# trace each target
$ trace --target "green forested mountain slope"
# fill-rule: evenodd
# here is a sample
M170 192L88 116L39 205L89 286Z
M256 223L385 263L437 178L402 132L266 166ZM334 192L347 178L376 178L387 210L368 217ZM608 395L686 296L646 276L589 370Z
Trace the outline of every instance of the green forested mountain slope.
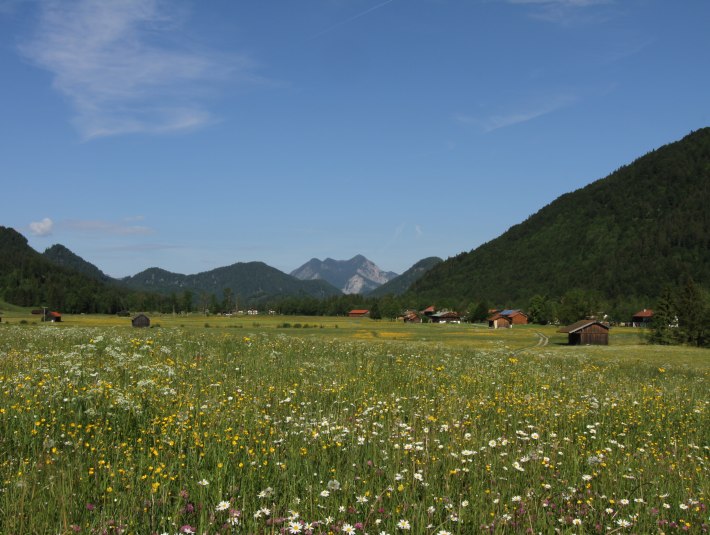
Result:
M411 285L428 271L438 264L442 262L442 259L438 257L429 257L419 261L402 274L378 287L367 294L370 297L379 297L387 295L403 295Z
M84 274L90 277L103 282L110 282L114 280L104 273L97 267L83 259L61 244L55 244L45 250L43 256L55 264Z
M470 252L460 254L435 267L412 286L411 294L430 299L484 299L492 302L523 305L535 294L557 297L574 288L593 290L612 300L658 296L663 286L677 283L680 277L691 275L697 283L710 283L710 128L704 128L644 156L608 176L581 189L564 195L500 236Z

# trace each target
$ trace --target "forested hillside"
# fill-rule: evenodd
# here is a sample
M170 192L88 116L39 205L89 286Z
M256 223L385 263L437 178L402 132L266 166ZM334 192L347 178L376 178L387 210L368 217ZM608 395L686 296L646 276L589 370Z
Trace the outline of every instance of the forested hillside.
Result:
M145 303L148 296L138 294L106 283L68 267L59 266L30 247L26 238L11 228L0 227L0 293L5 301L16 305L31 307L46 306L62 312L87 312L114 313L118 310Z
M410 294L429 299L478 299L496 303L525 306L534 294L558 297L575 288L598 292L604 298L611 301L653 301L665 285L676 285L687 275L702 285L710 283L710 127L704 128L644 156L608 176L581 189L564 195L500 236L470 252L460 254L436 266L412 286Z
M94 265L86 261L61 244L55 244L44 251L43 256L56 265L76 271L97 280L104 282L116 282Z

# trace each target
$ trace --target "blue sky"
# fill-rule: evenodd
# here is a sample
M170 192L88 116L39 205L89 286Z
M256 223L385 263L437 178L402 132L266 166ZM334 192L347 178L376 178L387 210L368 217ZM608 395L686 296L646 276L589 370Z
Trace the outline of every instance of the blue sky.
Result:
M450 257L489 241L558 197L602 177L651 150L710 124L710 3L705 0L283 0L244 1L118 0L106 1L0 0L0 224L21 231L37 251L59 242L114 277L130 275L152 266L187 274L257 259L288 273L313 257L346 259L361 253L384 269L400 273L426 256Z

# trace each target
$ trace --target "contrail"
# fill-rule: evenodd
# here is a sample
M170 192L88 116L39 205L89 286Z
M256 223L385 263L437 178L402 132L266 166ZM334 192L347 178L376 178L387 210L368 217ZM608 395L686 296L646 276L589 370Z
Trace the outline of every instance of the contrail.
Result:
M328 28L312 36L311 39L314 39L330 32L342 26L360 18L394 1L395 0L387 0L351 17Z

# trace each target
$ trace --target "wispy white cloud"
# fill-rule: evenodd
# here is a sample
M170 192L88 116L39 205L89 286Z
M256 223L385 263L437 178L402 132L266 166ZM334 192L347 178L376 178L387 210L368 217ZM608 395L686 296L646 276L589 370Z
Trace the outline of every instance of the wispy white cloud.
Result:
M145 235L152 234L154 230L146 226L120 224L108 221L98 220L69 220L61 222L61 226L69 230L92 234L107 235Z
M82 136L87 139L109 135L144 132L164 133L198 127L215 119L202 103L216 79L224 80L238 76L247 77L251 66L247 58L198 49L189 45L178 33L187 15L178 3L159 0L47 0L37 4L40 10L38 26L31 40L20 46L21 52L36 64L52 73L54 88L68 98L76 112L74 121Z
M480 116L476 116L464 114L456 114L455 118L458 122L477 126L485 132L488 132L533 120L571 105L577 101L577 97L566 95L559 95L546 100L508 111Z
M591 13L591 8L607 5L614 4L616 0L503 0L510 4L529 6L531 16L538 19L561 24L568 24L582 20L589 20L590 17L597 17L598 13Z
M35 236L46 236L51 235L54 225L53 221L49 218L45 218L40 221L36 222L31 222L29 225L29 229L31 233Z
M314 39L321 36L331 32L347 24L365 16L387 5L395 0L386 0L354 15L321 31L312 36L311 38Z

